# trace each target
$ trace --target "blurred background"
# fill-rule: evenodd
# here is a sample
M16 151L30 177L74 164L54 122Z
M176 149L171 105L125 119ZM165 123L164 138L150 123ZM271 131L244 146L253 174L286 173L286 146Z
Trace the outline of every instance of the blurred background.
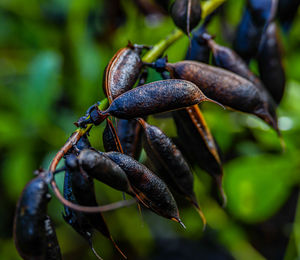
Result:
M74 122L83 115L88 107L103 98L102 79L104 68L117 50L125 46L129 40L134 43L152 45L168 35L175 27L170 17L156 5L145 6L146 1L132 0L27 0L0 0L0 7L0 185L0 259L19 259L12 237L13 217L16 203L24 186L33 176L33 171L40 167L48 168L51 159L75 129ZM211 178L200 169L196 169L195 191L208 222L207 230L202 232L202 222L195 210L184 201L178 201L181 217L187 229L145 210L140 215L136 205L103 214L116 242L130 259L300 259L300 205L298 201L300 177L300 116L300 15L295 18L289 33L280 32L284 53L284 63L287 77L286 88L283 100L278 109L279 123L287 148L283 153L276 133L260 120L248 115L221 109L213 104L204 104L202 108L208 123L224 155L224 188L228 198L228 205L223 209L216 200ZM95 259L88 245L62 218L63 207L54 196L47 211L55 223L58 238L64 259ZM222 19L217 15L208 27L208 32L215 35L218 43L230 46L224 36L224 20L229 30L234 31L242 15L244 1L227 0L224 5ZM104 259L121 259L110 242L99 234L95 234L94 247ZM105 204L123 199L122 194L104 185L96 183L98 204ZM189 43L187 37L183 37L166 51L170 62L184 59ZM170 117L150 117L149 121L158 126L171 137L176 137L175 125ZM90 140L95 148L103 150L102 141L103 126L92 129ZM160 80L160 75L150 69L149 81ZM63 181L63 173L56 177L61 188ZM251 62L251 68L257 73L257 63ZM142 153L141 161L145 159Z

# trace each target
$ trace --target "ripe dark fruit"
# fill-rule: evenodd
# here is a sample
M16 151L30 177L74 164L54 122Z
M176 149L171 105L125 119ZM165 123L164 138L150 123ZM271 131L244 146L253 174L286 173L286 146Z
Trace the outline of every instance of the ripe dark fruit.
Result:
M171 10L170 13L175 25L185 32L188 36L190 33L190 31L194 29L199 23L201 19L201 8L200 4L198 0L175 0L174 4L171 6Z

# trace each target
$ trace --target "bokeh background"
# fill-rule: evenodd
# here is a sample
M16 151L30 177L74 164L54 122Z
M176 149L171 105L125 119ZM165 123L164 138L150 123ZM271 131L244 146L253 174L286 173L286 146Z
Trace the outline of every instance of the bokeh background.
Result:
M110 59L118 49L125 46L129 40L134 43L153 45L174 30L173 20L159 11L140 7L135 0L27 0L0 0L0 188L0 259L19 259L12 237L12 227L15 205L25 184L33 177L33 171L40 167L48 167L51 159L75 128L73 124L85 112L88 107L104 97L102 89L103 70ZM195 170L196 177L195 190L208 222L207 230L203 233L201 220L195 211L184 201L178 200L182 219L188 229L183 230L179 225L143 210L141 216L135 205L104 214L113 236L123 251L132 259L300 259L300 203L298 199L299 190L300 124L300 18L298 14L289 33L281 33L284 53L284 61L287 77L286 92L278 110L280 128L287 146L286 151L282 152L279 140L274 132L261 121L251 116L222 109L212 104L203 104L203 111L210 127L224 154L224 187L228 197L228 205L224 210L216 200L211 178L199 168ZM64 259L95 259L86 242L62 220L63 207L54 196L47 211L55 223L58 238ZM216 42L230 46L222 34L225 20L229 30L234 31L242 13L244 1L227 0L224 7L222 23L220 16L216 16L207 30L216 36ZM99 254L105 259L119 259L120 257L110 242L99 234L95 234L94 245ZM97 182L97 196L99 204L104 204L122 199L122 194ZM166 51L170 61L178 61L183 59L188 48L188 38L184 37ZM150 122L158 126L171 137L177 136L172 119L167 117L150 117ZM95 148L102 150L102 138L103 125L91 130L91 142ZM154 71L150 71L149 81L161 79ZM63 178L62 174L56 178L61 188ZM255 61L250 67L257 72ZM145 154L140 159L145 161Z

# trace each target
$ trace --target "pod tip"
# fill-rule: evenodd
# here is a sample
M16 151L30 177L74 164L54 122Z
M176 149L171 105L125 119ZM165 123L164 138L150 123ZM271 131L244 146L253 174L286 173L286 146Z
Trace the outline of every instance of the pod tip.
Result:
M186 229L186 227L179 217L175 218L176 217L174 217L170 219L178 223L185 229Z
M227 204L227 197L223 188L222 181L222 176L220 175L218 176L217 177L216 175L215 180L217 184L220 195L222 199L222 207L225 208Z
M225 110L226 110L226 107L217 101L211 99L206 97L203 101L205 101L209 102L214 103L221 107Z
M183 222L179 219L178 222L185 230L186 228L186 227Z
M103 260L98 254L94 248L92 242L91 238L90 240L89 238L88 242L91 249L93 253L96 257L97 258L100 260Z

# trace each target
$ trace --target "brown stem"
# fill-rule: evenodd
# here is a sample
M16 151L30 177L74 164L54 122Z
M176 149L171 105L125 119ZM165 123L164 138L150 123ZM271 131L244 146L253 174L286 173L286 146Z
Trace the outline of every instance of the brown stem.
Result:
M67 141L63 147L59 150L53 159L50 165L49 170L51 174L51 179L50 183L54 193L57 198L66 206L74 210L78 211L91 213L102 212L113 210L123 207L129 206L133 204L135 201L134 199L125 201L121 201L114 203L102 206L94 207L89 207L75 204L65 199L60 192L55 181L53 173L54 173L58 164L63 157L79 140L88 130L89 129L81 129L83 130L79 130L75 131Z
M51 173L55 172L56 168L58 164L62 158L79 140L82 137L83 133L82 131L75 131L70 137L64 145L57 153L51 162L49 169Z
M109 204L101 206L93 207L84 206L75 204L65 199L61 194L54 179L51 181L51 185L54 193L59 200L66 206L76 211L85 212L90 213L103 212L114 210L124 207L130 206L136 202L137 201L133 199L129 200L124 200Z

